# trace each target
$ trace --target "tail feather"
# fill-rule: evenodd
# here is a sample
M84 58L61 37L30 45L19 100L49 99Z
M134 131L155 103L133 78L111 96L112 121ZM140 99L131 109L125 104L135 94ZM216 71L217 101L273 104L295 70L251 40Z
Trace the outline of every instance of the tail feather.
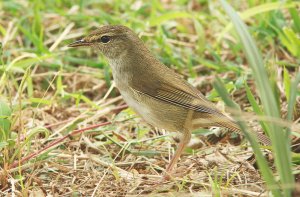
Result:
M228 129L231 131L236 132L240 134L243 134L240 128L237 124L238 123L236 123L232 121L229 121L225 122L220 122L218 123L219 125ZM266 135L259 133L255 131L252 131L256 136L260 143L262 143L262 144L267 146L271 145L271 141L270 140Z
M243 133L237 123L230 117L223 114L217 114L199 113L195 113L193 119L192 123L192 127L195 129L201 127L208 127L215 126L224 127L231 131L236 132L243 135ZM269 138L263 134L256 132L257 131L252 131L256 136L261 144L266 145L271 145L271 142Z

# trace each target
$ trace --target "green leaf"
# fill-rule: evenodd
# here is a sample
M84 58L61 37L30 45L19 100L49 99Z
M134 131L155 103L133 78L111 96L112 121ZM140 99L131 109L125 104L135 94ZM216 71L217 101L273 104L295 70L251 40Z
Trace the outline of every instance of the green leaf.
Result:
M299 33L300 33L300 22L299 11L295 8L290 8L289 11L291 16L293 20L294 26L295 31Z
M26 136L25 141L24 141L18 146L14 152L13 156L10 157L10 162L14 161L17 156L22 150L24 146L30 147L31 146L31 142L33 138L34 137L40 134L44 134L45 135L45 139L48 138L49 134L49 130L43 127L36 127L28 131ZM29 147L27 150L31 150Z
M181 18L192 18L194 17L190 14L186 12L179 12L175 11L177 12L170 12L163 14L162 15L157 17L152 17L154 18L150 19L150 26L156 26L160 25L165 22L167 21L176 19Z
M30 102L40 104L51 105L52 101L51 100L47 100L42 98L37 98L31 97L29 100Z
M221 3L226 12L230 17L232 22L234 25L239 36L250 67L251 67L254 79L259 92L260 98L262 102L265 115L273 119L279 119L280 117L279 108L276 101L275 94L272 90L273 90L259 50L258 49L246 26L240 18L239 16L228 3L224 0L220 0ZM287 135L288 133L283 130L282 126L275 123L270 123L266 122L266 124L269 129L269 135L271 139L272 143L272 147L274 155L276 168L278 172L280 179L281 187L284 196L291 196L292 190L294 187L294 178L292 174L291 158L290 145L290 139ZM279 189L275 187L274 182L274 178L270 177L270 173L266 173L266 168L263 169L262 162L258 162L263 176L267 183L268 188L271 190L274 196L281 196Z
M0 150L8 145L8 143L6 142L1 142L0 140Z
M0 142L6 141L9 137L10 131L11 121L10 123L11 110L9 106L3 101L0 100Z
M300 2L291 2L287 3L280 1L276 2L267 3L253 7L252 7L240 14L241 19L245 20L250 18L256 15L271 11L280 9L295 8L298 6L300 6ZM220 42L223 38L226 33L230 31L233 27L233 22L230 22L224 29L220 34L217 39L217 42Z
M298 36L293 30L293 29L285 27L285 28L282 29L284 30L279 32L279 36L280 40L284 46L288 49L290 53L296 57L299 57L300 55L300 40Z
M263 176L268 186L272 191L274 195L280 197L280 192L278 188L276 188L276 182L273 175L271 170L268 166L268 164L261 151L255 135L253 135L253 132L249 132L245 124L242 119L240 119L241 114L235 113L237 114L233 114L233 115L240 127L243 133L246 138L250 143L258 163L258 165ZM216 78L216 80L213 85L216 90L228 106L237 111L239 111L235 104L230 98L228 94L224 85L219 78Z
M264 115L261 109L255 99L255 98L247 84L245 85L246 89L246 93L248 100L250 103L252 107L254 112L258 115ZM262 126L264 132L268 133L268 129L264 122L263 121L259 121L261 126Z
M293 118L293 113L296 101L297 93L297 87L300 82L300 73L298 73L295 78L295 79L291 85L289 94L288 105L288 109L287 120L291 121Z
M284 67L283 78L284 86L285 94L288 101L290 98L290 89L291 81L288 70Z

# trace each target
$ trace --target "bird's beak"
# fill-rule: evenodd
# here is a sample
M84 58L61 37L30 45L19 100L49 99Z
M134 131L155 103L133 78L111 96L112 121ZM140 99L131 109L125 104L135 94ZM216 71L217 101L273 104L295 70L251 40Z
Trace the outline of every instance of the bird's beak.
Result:
M85 46L89 46L93 43L86 41L85 39L81 39L79 40L78 40L74 42L69 44L68 47L78 47Z

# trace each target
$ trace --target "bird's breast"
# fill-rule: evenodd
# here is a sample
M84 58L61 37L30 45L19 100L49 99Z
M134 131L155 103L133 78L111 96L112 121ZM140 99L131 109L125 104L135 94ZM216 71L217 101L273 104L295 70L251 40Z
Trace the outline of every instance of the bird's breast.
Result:
M129 106L141 116L145 118L145 119L149 119L151 116L152 115L151 111L151 107L145 101L142 97L136 94L131 90L130 89L126 90L119 89L123 98L128 105Z
M124 89L120 88L120 92L123 98L128 105L130 107L147 122L151 125L158 128L165 129L169 131L183 131L183 128L187 120L186 117L186 111L182 108L154 99L144 94L142 94L134 90L129 87Z
M171 104L167 102L161 101L150 96L145 93L137 91L133 87L140 86L132 83L140 81L138 80L134 80L134 77L138 77L141 71L137 68L133 71L128 66L121 63L122 62L114 61L111 65L114 81L116 86L119 90L124 100L128 105L130 107L147 122L153 126L171 131L183 131L183 126L191 120L187 120L187 110L181 107L176 106Z

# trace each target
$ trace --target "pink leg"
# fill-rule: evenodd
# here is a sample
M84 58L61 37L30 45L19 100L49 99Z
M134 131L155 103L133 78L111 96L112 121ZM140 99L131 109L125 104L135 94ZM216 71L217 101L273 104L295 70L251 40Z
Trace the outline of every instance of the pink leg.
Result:
M191 136L191 134L187 129L184 133L184 134L178 145L177 149L175 153L175 154L171 160L169 165L168 166L166 170L166 175L168 176L176 165L185 147L190 140Z

